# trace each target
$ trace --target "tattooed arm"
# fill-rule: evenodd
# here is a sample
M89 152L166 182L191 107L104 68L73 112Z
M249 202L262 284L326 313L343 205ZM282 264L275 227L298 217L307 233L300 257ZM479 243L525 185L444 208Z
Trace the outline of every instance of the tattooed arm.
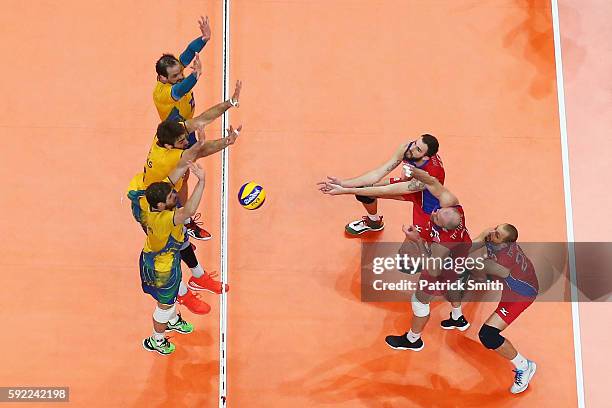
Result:
M358 177L344 180L339 180L341 186L349 188L367 186L372 186L377 183L397 167L402 161L404 153L408 145L403 144L396 150L391 158L385 163L379 167Z
M360 188L358 187L349 187L345 189L347 194L356 194L365 196L380 197L385 197L402 195L422 191L426 188L424 183L414 178L412 178L405 181L391 184L391 182L387 179L375 184L365 185Z

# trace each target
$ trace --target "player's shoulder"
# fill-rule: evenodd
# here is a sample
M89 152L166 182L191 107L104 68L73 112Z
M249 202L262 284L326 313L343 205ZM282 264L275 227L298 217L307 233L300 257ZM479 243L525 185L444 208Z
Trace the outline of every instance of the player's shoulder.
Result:
M428 162L428 166L433 167L437 167L443 169L443 163L439 155L440 154L436 154L432 156L431 156Z
M150 211L148 214L148 225L150 225L157 230L165 230L174 227L174 210L164 210L162 211Z
M159 81L157 81L156 85L153 91L153 96L155 100L167 97L171 91L172 85L168 83L163 83Z
M152 142L150 150L150 155L155 155L159 154L165 150L167 150L165 147L159 146L157 137L155 136Z

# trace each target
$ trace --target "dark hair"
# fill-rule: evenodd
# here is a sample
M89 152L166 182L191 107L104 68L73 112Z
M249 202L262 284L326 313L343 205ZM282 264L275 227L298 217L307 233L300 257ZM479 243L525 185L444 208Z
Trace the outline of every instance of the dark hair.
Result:
M518 230L513 225L509 224L504 224L504 228L508 234L508 236L505 241L506 242L516 242L518 238Z
M157 133L158 145L163 147L166 144L173 145L181 136L185 134L186 130L183 124L180 123L173 120L167 119L159 124L157 128Z
M436 137L430 134L424 134L421 136L424 144L428 145L428 149L425 155L431 157L437 154L439 147L439 143Z
M146 189L145 194L147 201L151 207L157 209L157 205L160 203L165 203L168 195L171 191L172 187L169 183L163 182L154 182Z
M180 62L174 55L170 54L163 54L158 60L155 67L157 74L168 78L168 68L180 63Z

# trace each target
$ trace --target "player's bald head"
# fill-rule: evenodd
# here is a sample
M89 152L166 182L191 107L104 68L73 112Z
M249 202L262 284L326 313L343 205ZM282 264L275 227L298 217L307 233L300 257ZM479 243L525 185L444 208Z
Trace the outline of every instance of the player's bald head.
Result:
M461 221L461 216L457 208L449 207L438 209L435 215L434 222L440 226L448 230L455 229L460 225Z

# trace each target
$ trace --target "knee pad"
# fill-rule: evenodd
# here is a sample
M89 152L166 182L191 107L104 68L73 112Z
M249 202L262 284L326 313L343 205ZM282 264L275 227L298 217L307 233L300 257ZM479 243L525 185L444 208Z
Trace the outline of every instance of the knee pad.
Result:
M479 332L479 338L482 344L488 349L494 350L500 347L504 343L505 339L500 333L501 330L488 325L484 324L481 328Z
M170 308L166 309L162 309L157 306L153 314L153 318L156 322L161 323L167 323L172 317L176 311L176 306L174 303Z
M181 259L187 264L189 268L193 268L197 266L198 262L195 253L191 244L187 243L188 244L185 248L180 250Z
M355 195L355 198L359 201L365 204L371 204L375 202L376 200L376 199L371 197L359 195Z
M429 304L424 304L422 303L417 299L416 294L413 294L411 299L413 314L418 317L425 317L429 315L430 313L430 308Z

